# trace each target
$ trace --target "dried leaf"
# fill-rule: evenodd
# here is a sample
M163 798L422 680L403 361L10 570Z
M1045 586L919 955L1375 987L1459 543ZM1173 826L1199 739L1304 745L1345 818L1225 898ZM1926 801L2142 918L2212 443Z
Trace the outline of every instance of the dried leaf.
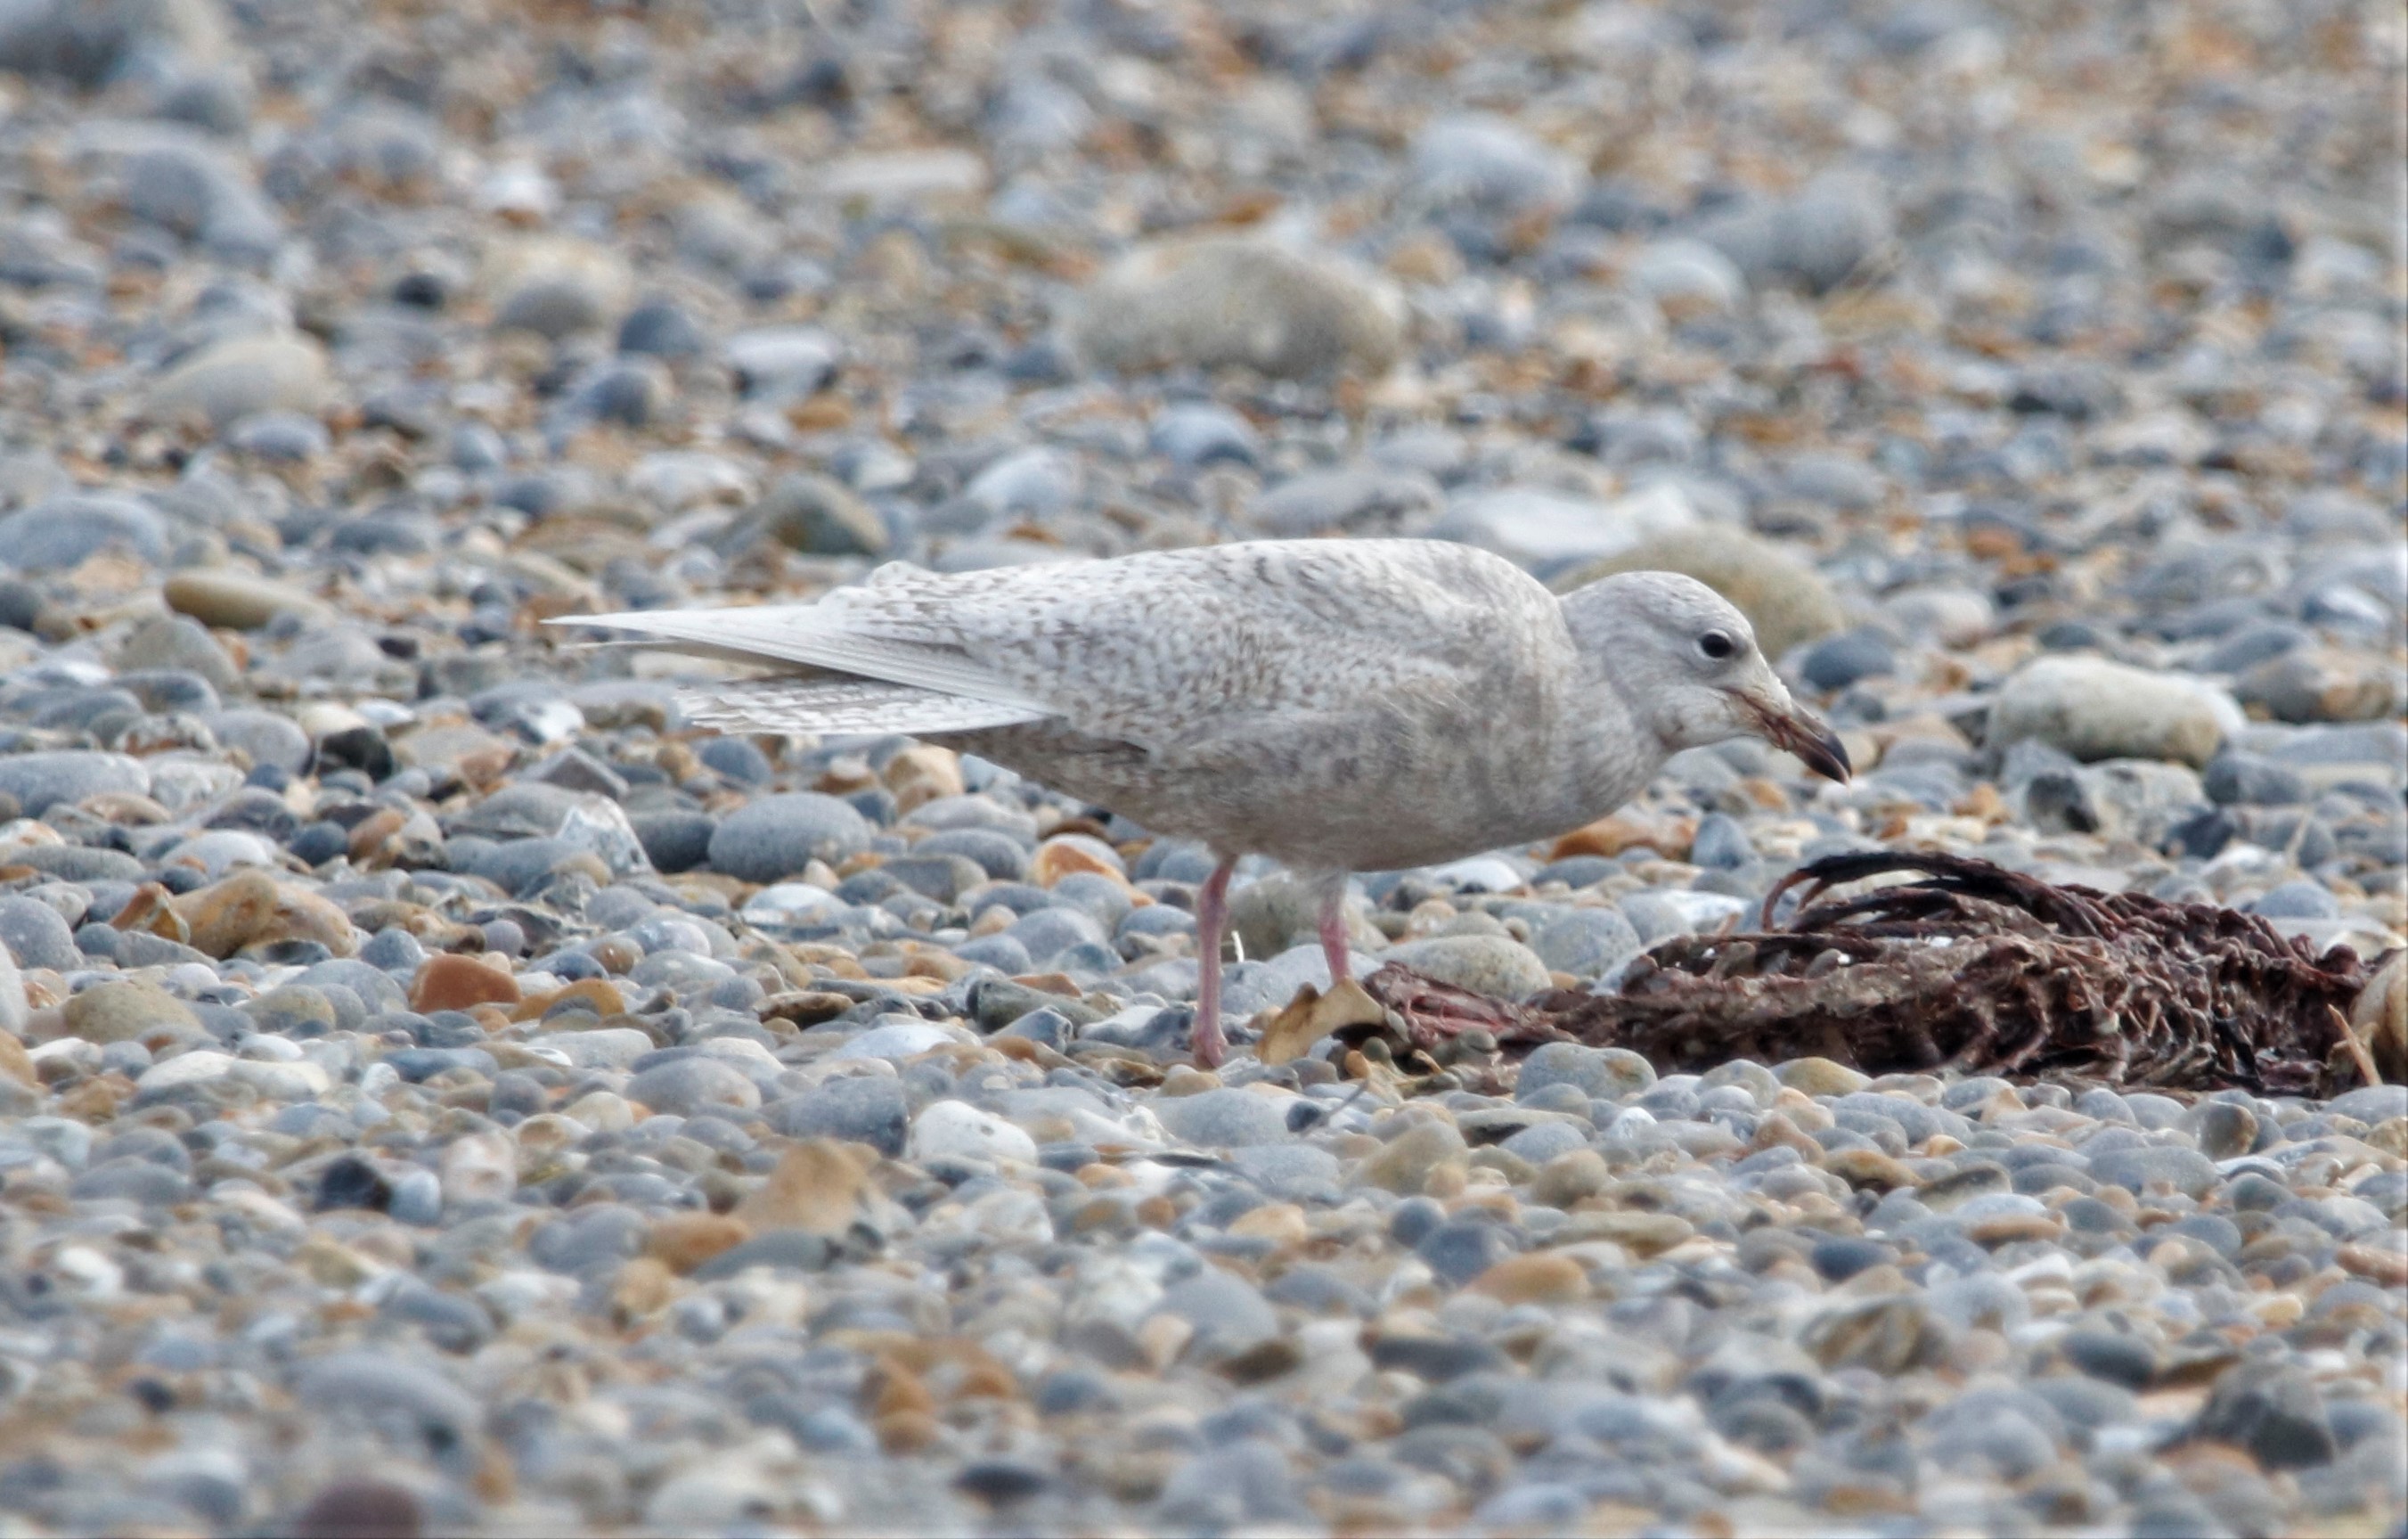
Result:
M2385 1079L2392 1083L2408 1082L2408 950L2395 953L2360 993L2350 1015L2351 1027Z
M1352 1026L1377 1026L1384 1020L1385 1011L1352 978L1341 980L1326 995L1306 984L1268 1024L1255 1047L1255 1055L1266 1065L1279 1065L1299 1057L1314 1042Z

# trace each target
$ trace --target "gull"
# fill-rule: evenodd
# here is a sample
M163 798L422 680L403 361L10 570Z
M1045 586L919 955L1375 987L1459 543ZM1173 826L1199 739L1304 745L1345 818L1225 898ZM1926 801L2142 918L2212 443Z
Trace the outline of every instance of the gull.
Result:
M1208 1069L1223 1060L1221 949L1230 879L1240 857L1258 854L1283 863L1313 888L1333 986L1350 976L1341 903L1351 872L1423 867L1559 835L1601 818L1641 792L1673 753L1743 736L1760 737L1833 781L1848 778L1849 759L1828 726L1793 701L1738 610L1698 581L1654 570L1612 575L1559 597L1506 559L1463 544L1419 539L1256 541L948 575L894 563L810 604L626 612L555 620L773 670L681 693L688 719L723 731L789 734L902 733L973 754L1166 834L1204 843L1218 862L1195 897L1200 971L1191 1050Z

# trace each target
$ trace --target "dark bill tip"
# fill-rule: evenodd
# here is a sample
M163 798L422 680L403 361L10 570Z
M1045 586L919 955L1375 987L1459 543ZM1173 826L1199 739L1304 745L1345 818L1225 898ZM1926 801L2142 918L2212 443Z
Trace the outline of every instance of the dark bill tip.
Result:
M1811 728L1801 727L1798 741L1784 745L1815 773L1834 782L1845 784L1852 778L1853 767L1843 744L1835 733L1816 721Z
M1749 699L1746 703L1756 719L1762 736L1774 746L1792 754L1814 773L1838 783L1846 783L1852 776L1853 767L1844 747L1836 733L1817 716L1793 704L1785 712Z

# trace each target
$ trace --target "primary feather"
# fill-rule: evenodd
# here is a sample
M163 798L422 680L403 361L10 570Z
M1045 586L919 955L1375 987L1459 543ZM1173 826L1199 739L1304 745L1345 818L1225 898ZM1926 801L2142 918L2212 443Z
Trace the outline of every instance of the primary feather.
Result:
M831 603L692 611L637 611L580 618L576 623L636 633L698 654L737 660L800 664L1044 713L1051 710L939 637L882 634L846 605Z
M1049 713L1039 708L1002 704L883 681L839 677L776 676L680 690L678 699L684 715L694 724L724 732L813 734L901 733L914 735L940 734L1011 726L1039 720Z

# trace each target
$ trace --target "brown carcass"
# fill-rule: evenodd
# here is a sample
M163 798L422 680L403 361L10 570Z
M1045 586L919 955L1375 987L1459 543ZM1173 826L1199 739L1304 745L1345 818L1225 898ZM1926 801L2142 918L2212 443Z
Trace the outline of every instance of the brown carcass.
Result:
M1472 1027L1475 1043L1511 1057L1546 1040L1636 1050L1663 1072L1701 1072L1740 1057L1768 1063L1816 1054L1872 1073L2000 1074L2112 1086L2203 1091L2238 1086L2258 1093L2328 1096L2375 1079L2374 1068L2345 1018L2374 971L2345 947L2319 954L2256 916L2227 908L2056 885L1975 858L1946 854L1883 851L1830 856L1803 867L1774 886L1756 931L1667 939L1633 963L1612 993L1555 992L1519 1007L1469 999L1390 968L1366 981L1401 1050L1468 1068L1464 1053L1439 1051ZM1920 879L1833 897L1832 887L1901 873ZM1780 928L1770 919L1784 896L1803 888L1803 902Z

